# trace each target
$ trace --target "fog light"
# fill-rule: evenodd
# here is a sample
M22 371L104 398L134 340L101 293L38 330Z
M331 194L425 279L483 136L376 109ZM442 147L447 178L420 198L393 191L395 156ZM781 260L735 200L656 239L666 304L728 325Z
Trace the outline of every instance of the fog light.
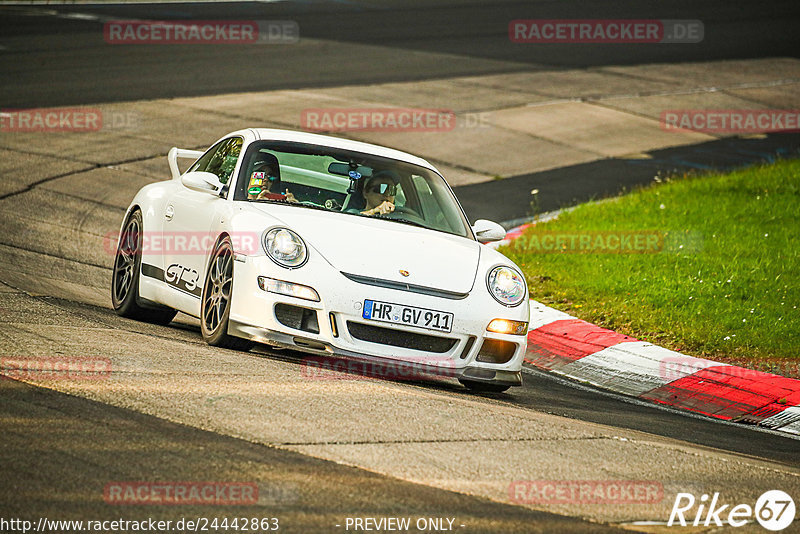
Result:
M494 319L489 324L486 331L503 334L526 335L528 323L521 321L515 321L503 319Z
M318 294L313 288L306 286L285 281L264 277L258 277L258 283L260 288L265 291L283 295L290 296L310 301L319 302L320 298Z
M483 343L475 361L496 364L504 364L510 361L516 352L517 344L507 341L492 339L486 339Z

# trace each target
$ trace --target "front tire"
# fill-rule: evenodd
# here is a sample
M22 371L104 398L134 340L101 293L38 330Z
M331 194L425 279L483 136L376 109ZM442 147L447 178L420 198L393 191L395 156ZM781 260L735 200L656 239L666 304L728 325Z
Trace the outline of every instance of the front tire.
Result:
M207 271L201 299L201 310L200 317L202 336L207 343L212 346L237 350L248 350L254 345L251 341L231 336L227 334L231 306L233 282L233 251L230 239L226 236L216 246Z
M112 274L112 286L111 290L112 304L116 313L121 316L137 320L164 325L170 323L178 311L164 307L146 307L141 305L139 294L139 284L141 268L143 233L143 219L140 211L136 209L130 214L118 243Z

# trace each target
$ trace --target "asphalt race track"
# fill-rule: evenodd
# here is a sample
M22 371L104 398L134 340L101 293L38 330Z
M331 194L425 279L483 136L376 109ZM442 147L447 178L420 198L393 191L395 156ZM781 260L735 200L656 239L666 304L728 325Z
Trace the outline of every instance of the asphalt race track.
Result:
M26 517L33 509L48 518L114 520L121 515L118 508L98 503L97 488L103 488L110 474L126 480L154 470L165 480L263 480L259 488L265 502L235 508L235 516L263 516L266 510L280 519L281 529L292 532L316 531L340 523L343 511L350 516L406 515L455 517L471 526L471 530L500 530L510 532L598 532L598 527L579 520L498 503L402 481L361 470L168 422L164 420L4 379L1 384L3 421L14 420L25 423L4 425L3 464L14 467L13 480L27 480L13 491L6 485L3 492L3 516ZM212 515L213 510L198 505L178 509L165 507L155 513L163 520ZM130 519L145 519L154 512L137 510L124 516ZM44 464L51 468L45 477L42 473ZM358 491L342 492L342 488L358 488ZM91 443L103 443L103 448L93 447Z
M656 408L525 369L524 386L499 395L470 395L456 381L410 382L347 376L325 380L308 379L300 355L261 348L245 353L207 347L195 319L182 315L166 328L118 318L109 305L111 255L103 248L104 236L115 231L131 198L141 186L167 175L163 146L199 147L214 140L202 131L185 132L177 122L156 131L102 138L102 133L70 137L0 133L0 357L85 357L109 360L115 372L106 380L0 379L0 518L84 520L275 517L285 532L347 532L346 518L395 517L453 519L453 530L464 532L672 532L665 524L677 492L722 493L726 503L751 503L766 490L780 489L800 499L800 440L789 436ZM373 1L91 5L0 5L0 107L4 109L113 103L246 92L350 86L467 76L627 65L798 56L800 13L796 1L744 2L517 2L377 0ZM454 188L470 217L510 221L529 216L530 189L545 192L544 212L649 182L655 173L726 168L798 153L800 133L779 133L720 140L650 151L645 159L609 158ZM521 18L702 19L707 37L697 47L678 44L636 47L607 45L508 46L508 21ZM102 22L115 19L294 20L301 29L301 43L274 53L269 46L107 46L102 38ZM229 507L203 504L132 506L109 503L103 489L120 481L202 481L241 482L258 486L258 501ZM657 481L664 497L651 503L523 502L509 492L515 481ZM737 531L763 532L756 522ZM32 139L30 147L20 148L20 139Z

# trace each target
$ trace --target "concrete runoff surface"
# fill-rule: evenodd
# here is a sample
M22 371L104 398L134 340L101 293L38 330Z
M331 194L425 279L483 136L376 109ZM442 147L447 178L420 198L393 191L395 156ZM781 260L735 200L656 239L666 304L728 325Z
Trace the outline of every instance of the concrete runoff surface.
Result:
M645 152L710 142L732 136L665 129L660 121L662 111L680 109L774 109L776 99L800 85L800 61L791 57L702 64L703 80L692 85L690 79L699 70L696 64L669 65L657 66L633 66L626 69L624 84L619 74L607 68L558 72L559 93L554 89L540 90L540 81L552 79L552 73L531 71L509 75L487 75L480 77L460 77L431 81L376 84L359 87L333 88L173 99L170 103L211 114L219 113L245 121L253 112L266 125L298 129L310 125L302 120L304 110L322 110L418 107L427 100L430 104L421 107L452 109L456 116L454 129L440 132L364 131L332 131L336 135L382 144L417 154L442 167L451 185L460 186L557 169L612 157L635 158ZM746 87L762 89L763 103L754 98L746 101L726 93ZM583 83L588 73L596 77L591 83ZM739 77L733 81L730 72L738 69ZM449 107L441 95L452 95ZM458 96L465 94L471 95L467 104ZM521 94L526 102L509 98ZM766 79L765 71L772 71L772 79ZM517 85L507 85L512 75ZM431 101L432 91L441 96Z
M227 132L247 126L299 129L310 127L303 111L320 111L417 108L427 100L455 112L454 128L444 131L333 131L337 135L385 145L415 153L440 166L452 186L466 186L549 171L613 158L645 164L655 151L707 144L737 136L665 129L660 121L661 112L679 109L787 109L800 89L800 60L789 57L696 64L629 66L621 74L610 68L559 72L560 95L551 85L539 90L541 80L550 80L553 73L532 71L512 75L516 85L508 86L509 74L450 78L430 81L375 84L366 86L257 92L93 105L109 121L101 131L82 132L80 144L67 134L7 132L0 142L0 148L17 152L20 157L58 158L66 174L81 169L80 164L102 166L144 162L162 155L169 147L202 148ZM45 162L17 170L19 158L4 157L3 171L14 171L20 184L40 181ZM788 142L790 152L799 146L793 139ZM449 107L441 95L452 95ZM13 186L5 185L5 195L14 190ZM587 74L593 75L592 84L585 81ZM700 80L692 84L691 79L702 73Z
M766 7L759 0L709 0L689 4L647 0L618 0L614 2L516 2L415 0L326 2L307 1L139 4L102 3L98 5L4 6L0 14L0 72L14 73L0 80L4 107L67 105L158 98L166 95L187 96L314 87L358 86L376 83L414 81L447 77L540 71L550 72L568 69L623 67L642 64L716 61L730 59L796 55L798 14L794 0L774 0ZM103 41L103 23L107 20L294 20L300 27L300 41L290 45L160 46L110 46ZM520 44L509 41L509 21L525 19L699 19L704 25L703 41L691 44ZM652 80L639 80L623 73L615 78L617 86L657 85ZM541 81L544 93L563 92L561 85Z

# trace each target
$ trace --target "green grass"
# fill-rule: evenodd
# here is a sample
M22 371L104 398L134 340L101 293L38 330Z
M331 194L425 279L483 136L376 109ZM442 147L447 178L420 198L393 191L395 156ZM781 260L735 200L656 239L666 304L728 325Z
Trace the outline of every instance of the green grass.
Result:
M675 177L609 201L583 205L551 222L538 224L511 245L500 250L524 269L532 298L580 318L629 335L693 355L727 361L800 360L800 160L788 160L720 175ZM634 232L655 230L664 233L664 249L656 253L599 253L537 252L529 249L543 233L574 233L599 231Z

